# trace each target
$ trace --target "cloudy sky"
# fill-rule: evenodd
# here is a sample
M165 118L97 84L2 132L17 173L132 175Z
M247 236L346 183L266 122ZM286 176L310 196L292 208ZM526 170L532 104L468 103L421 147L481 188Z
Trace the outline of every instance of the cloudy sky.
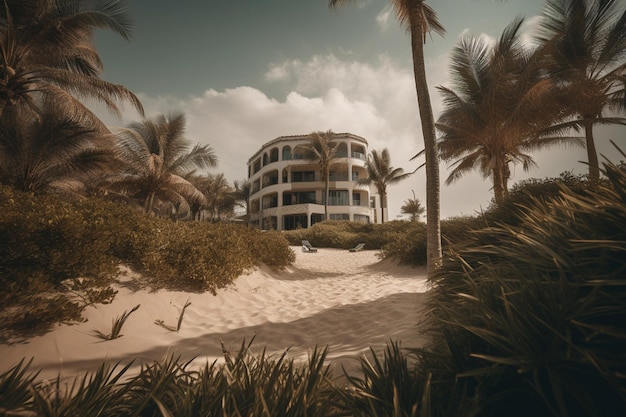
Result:
M409 35L398 24L387 0L361 0L337 10L328 9L327 0L158 0L127 0L135 31L130 43L111 33L96 33L96 45L104 63L106 80L124 85L140 97L149 117L159 114L184 113L187 118L187 136L192 143L211 143L219 158L219 166L210 172L223 172L230 181L246 179L246 162L264 143L279 136L330 130L357 134L367 139L371 149L389 149L393 166L412 171L419 163L408 159L423 148L412 69ZM444 39L435 34L426 46L427 75L436 119L442 108L435 86L448 84L448 56L460 36L473 35L496 39L515 16L526 17L525 31L529 40L543 6L542 0L432 0L432 4L447 32ZM476 173L470 174L450 186L443 185L449 169L442 163L441 213L443 218L474 214L488 206L491 198L490 182ZM519 168L513 168L513 182L530 177L554 177L565 171L584 173L585 150L559 148L534 154L539 167L526 174ZM422 169L407 180L389 188L389 211L391 220L400 214L400 206L414 193L425 203L425 175ZM626 150L624 128L613 128L599 132L598 151L615 160L621 159L607 140L612 139ZM139 117L128 109L121 120L108 114L103 118L111 126L123 126Z

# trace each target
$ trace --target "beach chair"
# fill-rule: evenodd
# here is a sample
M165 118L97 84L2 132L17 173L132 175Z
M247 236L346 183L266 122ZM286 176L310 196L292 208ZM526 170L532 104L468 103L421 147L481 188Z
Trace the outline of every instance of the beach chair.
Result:
M366 243L360 243L353 248L349 249L349 252L356 252L360 251L364 248L365 244Z
M308 240L302 240L302 251L305 252L309 253L313 253L317 252L317 248L313 247L309 242Z

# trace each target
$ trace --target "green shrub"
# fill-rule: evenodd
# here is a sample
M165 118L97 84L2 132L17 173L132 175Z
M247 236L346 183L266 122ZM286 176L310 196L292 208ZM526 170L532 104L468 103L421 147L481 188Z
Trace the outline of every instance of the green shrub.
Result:
M526 203L515 207L511 213L499 212L499 218L508 221L472 233L467 241L449 252L442 268L433 279L431 319L439 332L432 348L423 352L422 367L433 374L434 397L440 408L434 415L450 415L450 409L460 411L470 403L479 404L481 415L549 415L568 416L591 415L622 415L626 413L626 367L623 356L626 346L626 218L626 173L607 163L605 167L608 182L582 192L559 185L560 193L550 198L525 196ZM442 407L451 397L457 403Z
M63 202L58 196L35 196L15 191L7 187L0 187L0 290L0 327L3 341L21 337L26 332L42 332L57 322L79 320L85 307L94 303L111 301L115 293L109 286L118 273L117 262L109 253L111 242L104 217L93 211L85 211L80 203Z
M371 357L361 356L361 376L346 375L349 384L347 389L340 391L342 395L341 407L351 416L387 416L410 417L417 416L422 404L423 393L427 387L427 380L423 378L413 360L409 362L409 355L401 349L398 342L390 342L386 347L381 359L370 347Z
M252 237L250 247L253 257L257 262L274 268L281 269L295 262L295 253L289 247L289 243L284 234L274 231L262 232L262 233L255 229L248 231Z
M382 246L384 258L393 258L403 263L411 265L426 265L426 228L425 224L416 222L395 222L394 226L398 224L402 224L401 228L396 227L390 228L388 224L383 230L383 236L386 243Z
M111 242L107 237L108 231L102 217L82 210L81 206L64 203L54 196L33 196L28 194L15 192L3 186L0 190L0 239L3 243L0 247L0 257L2 261L0 272L1 285L18 284L33 275L42 272L46 274L46 279L56 286L65 280L79 277L91 278L105 282L117 274L116 261L108 255Z
M111 301L115 294L110 285L118 275L118 267L121 262L145 275L149 284L156 288L196 291L214 291L227 285L246 270L262 264L281 269L295 260L295 255L284 238L274 233L264 233L238 225L191 222L177 222L150 216L132 207L97 199L76 199L55 195L36 196L16 191L8 187L0 187L0 318L1 342L48 330L53 323L80 320L84 308L91 304Z
M357 222L343 221L331 221L318 222L308 229L299 229L282 232L290 244L300 246L302 240L309 240L315 247L322 247L348 249L355 246L360 243L365 243L365 248L371 250L382 249L400 234L407 233L407 225L411 228L415 227L420 228L419 223L410 224L409 222L399 221L394 221L383 224L373 224Z

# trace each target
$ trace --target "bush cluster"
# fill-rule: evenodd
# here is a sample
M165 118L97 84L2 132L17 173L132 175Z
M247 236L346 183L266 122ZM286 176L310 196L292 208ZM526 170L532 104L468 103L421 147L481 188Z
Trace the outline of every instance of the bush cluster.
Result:
M69 199L65 196L51 195L36 196L16 191L8 187L0 187L0 328L3 340L27 332L47 330L53 323L79 320L85 307L93 303L110 302L115 294L111 286L118 274L118 265L126 264L146 276L148 284L154 287L194 291L214 291L228 284L247 269L262 264L281 269L295 261L295 255L281 234L267 234L235 224L215 224L195 222L178 222L149 216L140 211L118 203L96 199Z
M626 415L626 367L623 354L626 350L626 186L626 173L612 165L605 165L606 182L582 190L559 183L531 184L532 191L515 197L525 203L499 209L489 214L508 221L469 233L464 243L456 245L448 251L442 267L432 280L431 300L434 346L421 352L420 367L432 376L431 393L434 415L464 415L469 409L481 415L508 415L512 416L545 415L567 416L598 415L609 416ZM535 191L547 187L557 190L548 198Z
M291 245L299 246L303 240L309 240L313 246L331 248L348 249L360 243L365 243L365 249L380 250L381 258L393 258L401 263L415 266L426 264L426 224L419 222L399 221L395 220L382 224L370 224L331 220L317 223L307 229L299 229L287 231L283 233ZM441 221L442 237L444 248L450 243L464 240L476 228L485 223L485 220L472 217L449 219Z
M382 224L373 224L331 220L317 223L307 229L299 229L288 231L283 233L291 245L300 245L303 240L308 240L317 247L348 249L360 243L365 243L365 248L371 250L380 250L380 256L384 258L389 257L397 258L400 262L415 265L424 264L426 259L425 244L425 225L419 222L393 221Z
M626 309L626 172L610 164L605 166L606 181L581 190L560 183L550 197L519 192L520 204L491 210L480 217L452 219L445 227L451 242L447 247L442 268L433 276L428 318L429 346L408 352L391 342L381 357L361 358L361 376L345 375L347 387L335 385L330 369L324 366L325 351L315 350L306 365L298 365L284 357L250 356L244 342L238 355L226 352L224 366L208 365L201 371L191 370L186 362L172 358L143 366L137 378L122 379L128 367L116 372L107 365L77 381L70 390L37 383L23 362L0 375L0 403L8 413L97 415L104 409L108 415L249 415L444 416L525 416L532 415L577 416L620 416L626 414ZM411 236L423 233L423 225L392 222L383 226L323 222L311 235L299 234L295 245L302 239L339 242L330 238L331 230L338 229L349 236L366 227L381 240L381 249L392 240L402 241L402 231ZM247 231L239 235L224 225L214 230L229 245L257 238L274 245L305 231L282 233ZM164 226L159 232L167 236L144 243L167 251L170 231ZM255 249L249 259L276 259L260 245L252 245ZM177 259L185 258L188 248L160 260L165 265L177 265ZM139 266L155 261L134 254L132 258ZM283 252L285 258L293 258L287 247ZM282 254L274 264L282 264Z
M359 243L366 243L366 247L370 249L380 249L382 242L377 231L379 225L345 221L329 220L314 224L313 226L307 229L299 229L287 231L283 233L291 245L301 245L301 240L309 240L314 246L321 247L347 249L355 246Z

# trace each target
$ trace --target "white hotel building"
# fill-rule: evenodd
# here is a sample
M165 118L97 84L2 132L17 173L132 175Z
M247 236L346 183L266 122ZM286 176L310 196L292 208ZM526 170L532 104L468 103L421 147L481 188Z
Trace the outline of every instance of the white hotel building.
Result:
M250 224L263 229L290 230L300 227L307 228L324 219L324 180L320 174L317 162L305 159L297 154L296 146L309 144L309 135L279 137L264 144L248 161L248 179L251 184L249 207ZM330 186L328 210L330 220L343 220L380 223L380 200L376 194L372 194L368 185L359 184L358 180L367 176L365 162L368 149L367 141L363 138L349 133L335 133L335 140L338 144L334 160L330 168Z

